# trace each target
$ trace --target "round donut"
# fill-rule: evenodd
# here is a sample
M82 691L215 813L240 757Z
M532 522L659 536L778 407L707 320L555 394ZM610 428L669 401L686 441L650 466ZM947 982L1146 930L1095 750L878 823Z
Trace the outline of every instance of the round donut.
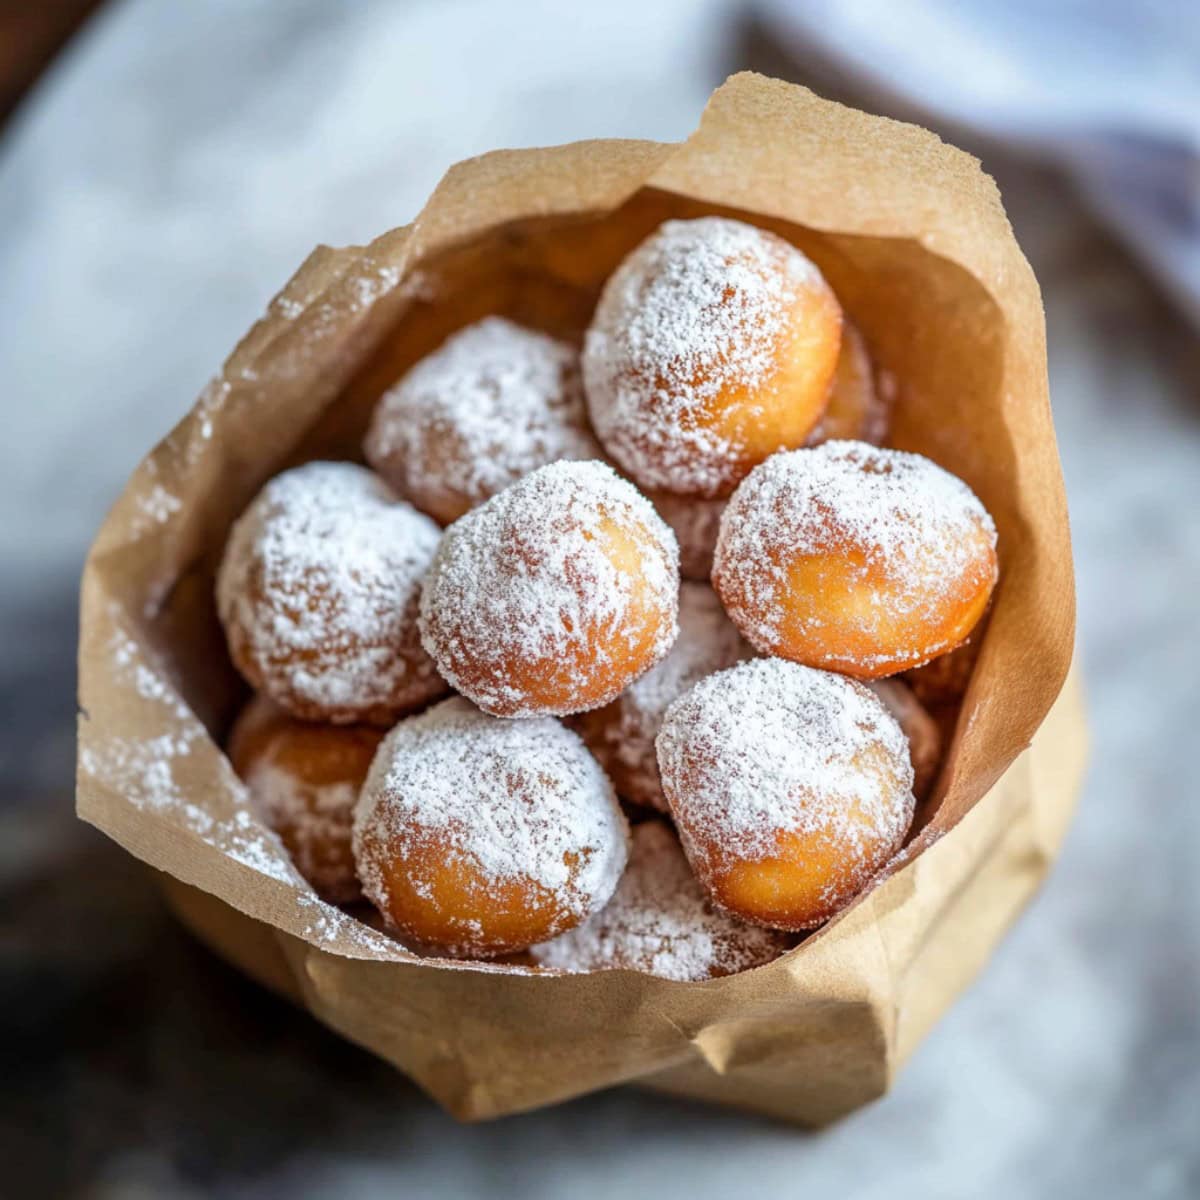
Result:
M663 786L689 862L717 905L736 917L769 927L799 931L820 925L857 895L901 847L913 816L912 769L903 732L868 688L851 679L777 659L755 659L702 680L669 708L657 741Z
M752 473L739 488L723 514L712 580L732 620L759 651L862 678L883 677L923 663L959 645L983 614L997 578L996 531L990 516L967 485L923 456L837 440L818 447L775 455Z
M572 346L493 315L459 331L411 369L378 403L363 447L367 461L401 495L445 526L541 465L564 459L594 459L603 455L587 424L577 352Z
M814 446L830 440L855 440L881 446L890 431L892 398L891 389L886 385L887 377L878 377L862 334L853 324L846 321L843 325L841 347L836 369L830 388L827 407L806 441L807 445Z
M674 537L646 499L603 462L559 462L540 468L448 527L423 587L420 612L424 645L450 684L488 713L508 717L569 714L603 706L666 654L677 634L678 554Z
M787 934L744 923L716 909L693 874L674 833L664 821L652 820L633 826L628 866L609 904L582 924L554 940L531 947L531 959L543 967L567 973L585 973L607 969L627 969L677 981L695 981L734 974L770 962L792 946L794 939Z
M929 794L940 769L942 753L942 738L939 726L913 693L912 689L897 678L870 681L868 685L899 725L907 741L914 774L913 793L918 802Z
M754 653L728 619L716 595L708 585L689 582L681 586L679 598L679 635L667 656L626 688L611 704L576 718L576 727L624 799L665 812L667 807L661 786L654 743L664 715L670 704L701 678L749 658Z
M551 718L507 722L487 716L457 696L398 724L381 744L362 790L354 818L353 851L365 894L403 938L453 954L490 957L518 950L565 932L601 908L612 895L626 862L628 829L611 785L578 736Z
M314 462L274 477L232 527L217 577L217 607L234 664L249 683L298 718L339 723L367 722L386 725L448 690L421 645L417 619L421 581L434 556L441 535L434 522L394 496L383 482L365 468L344 462Z
M362 898L351 849L351 829L355 804L374 755L384 734L381 729L362 725L334 725L297 721L262 696L254 698L241 712L231 732L228 751L234 769L246 785L257 812L279 836L300 874L330 903L345 904Z
M727 500L679 496L667 492L649 491L647 495L662 518L674 532L679 548L681 577L707 583L711 575L714 551L719 531L720 522Z
M804 254L776 235L736 220L709 217L666 222L620 264L606 283L584 343L583 368L587 404L596 435L614 460L642 487L709 498L727 496L748 471L778 449L802 446L824 409L839 353L842 317L839 303L818 269Z

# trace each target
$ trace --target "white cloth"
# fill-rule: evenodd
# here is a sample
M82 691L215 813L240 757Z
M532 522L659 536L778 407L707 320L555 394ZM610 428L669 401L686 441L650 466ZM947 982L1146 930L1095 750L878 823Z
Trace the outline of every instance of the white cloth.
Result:
M1060 165L1075 182L1088 206L1161 282L1194 324L1200 326L1200 4L1192 0L908 0L841 0L836 5L812 0L759 0L759 10L786 50L817 53L850 75L924 111L932 118L955 123Z

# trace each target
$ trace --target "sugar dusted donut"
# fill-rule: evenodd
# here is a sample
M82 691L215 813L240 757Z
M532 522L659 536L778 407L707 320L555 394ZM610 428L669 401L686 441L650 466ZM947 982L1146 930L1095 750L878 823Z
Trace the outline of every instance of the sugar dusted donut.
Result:
M420 609L424 644L446 680L485 711L499 716L564 715L603 706L667 653L677 633L678 557L674 537L646 499L605 464L594 462L559 462L537 470L447 528L424 586Z
M983 614L997 578L996 532L989 514L966 484L924 457L854 442L837 441L774 456L746 477L723 514L712 579L732 620L759 651L862 678L886 676L925 662L960 644Z
M725 497L751 468L781 447L801 447L825 407L840 348L841 308L817 267L798 250L774 234L734 220L708 216L697 220L666 222L621 263L606 284L585 339L583 368L588 407L596 434L611 456L643 487L696 496Z
M619 794L627 800L665 812L667 808L659 778L655 742L664 714L671 703L702 678L752 656L752 651L725 614L716 595L708 585L689 582L682 585L679 598L679 635L667 656L634 682L611 704L577 718L577 728L614 783Z
M794 939L784 933L741 922L715 908L692 872L674 833L664 821L652 820L633 826L629 864L609 904L582 924L554 940L531 947L531 958L544 967L575 974L620 967L678 981L694 981L733 974L769 962L791 947Z
M364 892L402 937L455 954L489 957L524 948L570 929L601 908L611 896L626 862L628 829L609 781L577 736L552 718L505 722L482 713L457 696L398 724L383 742L372 765L355 814L352 846Z
M384 731L365 725L334 725L297 721L260 696L251 701L238 717L230 736L228 756L267 825L277 833L297 868L323 899L336 904L349 903L362 897L351 850L351 825L359 791Z
M926 797L935 781L941 764L942 750L942 737L937 723L905 683L895 678L870 681L868 685L899 725L907 741L914 774L913 791L918 802Z
M880 446L886 439L890 425L892 399L886 376L878 377L862 334L849 322L843 324L841 347L836 369L830 388L827 407L805 443L812 446L831 440L856 440Z
M650 491L646 493L661 517L672 528L678 542L680 558L680 572L683 578L707 583L711 575L714 551L719 531L720 519L726 505L725 499L710 499L680 496L665 492Z
M800 931L821 924L857 895L900 848L913 816L912 769L903 732L868 688L851 679L777 659L755 659L702 680L669 708L658 738L658 754L664 790L691 866L716 903L734 916L770 927Z
M384 483L364 468L346 462L312 462L271 479L232 528L218 574L217 603L233 662L250 684L298 718L345 723L363 721L385 725L447 691L420 642L417 620L421 581L436 551L440 534L436 524L393 495Z
M596 459L603 455L587 424L577 352L572 346L493 315L465 328L450 337L440 348L416 364L378 403L364 446L367 461L399 494L445 525L538 467L560 459Z

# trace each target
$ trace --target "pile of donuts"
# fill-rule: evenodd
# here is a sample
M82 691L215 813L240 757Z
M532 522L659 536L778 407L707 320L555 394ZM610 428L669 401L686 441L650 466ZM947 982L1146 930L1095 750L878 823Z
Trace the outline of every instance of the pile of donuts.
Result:
M232 527L217 576L217 605L234 665L256 693L233 727L228 752L255 806L319 896L367 916L418 954L507 961L550 972L622 968L695 981L764 964L844 908L902 852L917 806L938 773L946 717L961 696L998 569L994 523L968 485L924 457L886 448L893 388L816 265L783 238L743 222L712 217L665 222L626 257L606 283L580 348L494 315L460 330L406 372L378 403L363 445L365 463L310 462L271 479Z

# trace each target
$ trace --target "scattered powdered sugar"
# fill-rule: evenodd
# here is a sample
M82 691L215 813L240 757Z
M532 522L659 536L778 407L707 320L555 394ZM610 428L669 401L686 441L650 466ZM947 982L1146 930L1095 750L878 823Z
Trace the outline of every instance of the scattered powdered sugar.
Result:
M399 493L446 524L540 466L563 459L584 460L603 456L587 425L577 353L572 346L494 315L463 329L414 366L378 404L364 446L367 460Z
M677 634L678 550L673 534L642 495L603 462L559 462L538 469L454 523L445 534L424 585L420 614L423 643L447 681L485 710L511 717L543 712L513 680L513 667L565 680L563 690L589 700L553 710L559 715L600 706L614 698L630 680L621 675L617 652L642 653L642 670L666 654ZM611 554L610 526L626 535L630 553Z
M150 522L159 525L165 524L173 514L181 510L182 502L156 482L150 489L137 497L137 503L140 510Z
M608 905L581 925L553 940L530 948L532 957L544 967L574 974L622 967L677 981L695 981L732 974L769 962L788 949L795 940L784 933L742 923L716 909L693 874L676 837L665 823L654 819L633 827L629 864Z
M352 951L354 956L400 960L410 958L414 955L395 938L374 928L353 916L309 893L301 893L296 898L297 904L307 920L300 934L315 944L342 952Z
M201 439L206 442L211 439L213 431L213 423L222 411L232 391L232 385L229 380L219 377L213 379L203 388L193 411L198 424ZM193 445L189 456L193 464L198 451Z
M374 264L368 258L365 262L367 273L356 275L351 281L355 305L360 309L365 309L374 303L379 297L392 290L400 280L400 272L397 267L387 264Z
M628 828L609 781L577 735L552 718L507 721L487 716L458 696L398 724L384 740L370 770L355 811L354 849L365 894L384 912L389 904L386 876L373 856L363 854L363 838L402 858L433 840L444 847L447 860L464 860L493 881L529 880L554 894L564 912L584 917L608 901L625 866Z
M276 837L257 821L246 807L238 807L229 815L222 818L188 799L192 789L175 778L177 769L205 737L197 722L176 732L136 738L110 736L80 749L80 769L140 809L158 813L230 857L271 878L294 884L302 882ZM241 783L231 776L220 780L220 787L231 789L239 806L249 802Z
M711 574L715 547L719 532L720 520L726 506L727 500L679 496L664 492L653 492L649 496L660 516L673 529L679 545L681 575L687 579L707 582Z
M445 690L420 645L416 620L421 582L437 548L440 532L430 519L395 497L381 480L362 467L342 462L315 462L283 473L269 482L233 527L218 576L217 601L234 660L250 681L295 715L341 721L363 719L382 721Z
M756 861L775 853L777 834L793 831L828 835L852 863L884 848L888 855L898 847L913 815L912 772L903 731L869 690L852 679L778 659L756 659L705 678L669 708L656 743L663 785L689 857L703 877L713 852Z
M589 410L598 437L615 459L643 485L681 493L715 495L730 484L730 462L741 448L697 418L718 397L733 389L750 393L771 388L779 343L801 290L826 287L818 269L805 255L775 235L740 222L714 216L693 220L668 220L618 266L605 286L584 344L583 367Z
M108 607L115 628L108 641L112 681L128 689L141 700L162 708L158 723L163 732L139 737L118 736L93 737L80 748L80 768L140 809L161 815L233 858L272 878L294 883L299 879L278 840L251 814L247 792L223 759L219 759L220 789L233 797L235 808L227 816L217 816L191 799L192 789L176 775L207 742L207 733L157 663L147 663L143 649L120 625L120 608L115 604Z
M863 603L855 611L855 620L868 630L878 621L894 634L898 617L919 617L965 578L979 576L979 586L990 586L995 576L994 562L981 560L981 539L994 548L997 535L991 517L967 484L922 456L851 441L830 441L816 447L777 453L755 468L737 488L722 517L712 576L733 620L761 651L775 648L786 609L777 597L787 594L790 567L799 558L831 555L846 563L858 557L864 577ZM868 571L887 580L886 589L874 589L867 578Z
M633 682L610 706L580 719L580 728L585 740L615 781L620 792L628 799L666 812L667 806L662 792L654 743L668 706L702 678L751 657L753 652L727 617L715 593L707 585L688 582L681 586L679 600L679 634L667 657Z

